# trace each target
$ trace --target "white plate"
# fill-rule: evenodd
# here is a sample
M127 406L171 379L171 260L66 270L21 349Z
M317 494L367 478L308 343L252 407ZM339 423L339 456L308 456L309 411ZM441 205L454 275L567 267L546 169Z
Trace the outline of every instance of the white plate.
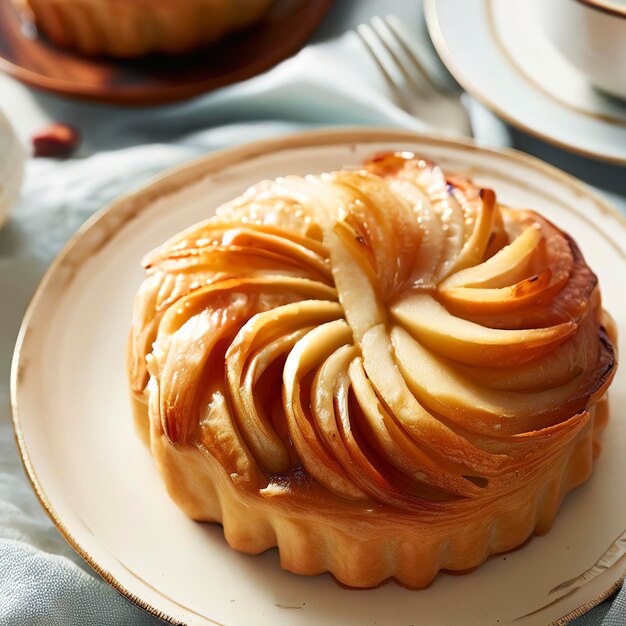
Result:
M425 0L425 11L429 32L439 55L456 80L471 94L508 122L537 137L565 149L585 156L626 164L626 103L604 96L589 86L580 72L563 58L544 33L539 0L510 1L506 0Z
M537 208L576 238L591 265L599 275L607 307L620 325L622 353L626 353L626 301L622 295L625 271L626 223L575 180L538 161L511 151L491 151L460 143L395 131L366 130L314 132L253 144L208 156L163 176L149 186L119 200L83 227L49 269L27 312L16 349L12 379L12 397L16 431L26 469L45 508L69 542L103 577L140 606L177 624L320 625L490 624L503 623L537 610L561 596L548 591L589 568L624 529L626 501L623 497L623 478L626 472L626 421L616 411L606 432L604 449L591 480L568 497L552 531L508 555L495 557L467 576L440 575L428 590L411 591L392 583L370 591L351 591L338 586L329 575L306 578L281 571L276 550L254 558L229 549L219 526L195 523L184 516L168 497L149 454L134 432L127 392L124 356L132 299L142 277L140 259L145 252L188 225L211 215L215 207L260 179L279 175L314 173L357 164L365 157L381 150L410 149L495 188L504 203ZM520 626L547 623L587 603L588 607L620 579L626 560L613 558L614 565L548 608L518 621ZM611 390L613 406L626 406L626 368L621 368Z

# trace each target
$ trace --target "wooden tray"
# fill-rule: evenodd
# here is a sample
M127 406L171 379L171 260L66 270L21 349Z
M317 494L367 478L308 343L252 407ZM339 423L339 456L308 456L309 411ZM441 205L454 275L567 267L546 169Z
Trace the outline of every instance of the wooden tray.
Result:
M277 0L263 21L247 31L231 35L217 44L189 54L178 56L153 55L135 60L119 60L103 57L86 57L53 46L31 26L23 23L11 0L0 0L0 69L31 86L69 96L110 103L130 105L156 105L184 99L257 75L294 53L305 43L332 5L332 0Z

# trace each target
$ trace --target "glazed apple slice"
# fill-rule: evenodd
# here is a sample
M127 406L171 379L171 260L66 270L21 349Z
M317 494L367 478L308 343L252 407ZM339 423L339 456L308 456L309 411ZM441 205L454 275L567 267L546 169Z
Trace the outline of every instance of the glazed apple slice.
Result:
M456 433L429 413L416 399L408 387L404 377L393 359L390 338L384 326L379 325L370 329L364 336L360 343L365 370L377 393L400 424L418 444L424 444L437 455L454 463L465 465L470 470L483 474L490 475L498 472L507 461L506 457L494 456L474 447L469 441ZM463 479L450 473L446 475L440 474L440 463L434 463L432 467L424 466L424 482L430 485L443 488L453 493L465 487Z
M436 271L436 282L440 280L449 274L464 245L466 236L465 229L466 216L462 206L457 198L449 193L446 179L441 170L436 166L432 171L432 178L430 182L425 188L425 192L431 199L431 204L439 219L444 233L445 247Z
M159 262L158 267L160 271L174 275L180 287L186 282L189 287L188 291L215 281L215 276L234 277L256 275L274 275L297 276L332 284L330 268L319 258L300 258L297 252L291 254L285 250L279 252L257 247L245 247L235 244L224 246L210 246L193 252L183 257L169 257ZM170 298L167 302L171 303L174 299ZM171 294L175 300L177 294ZM178 289L179 295L182 289Z
M147 277L140 286L133 303L133 315L131 329L128 340L126 354L126 360L130 386L133 392L140 394L145 389L149 377L146 365L146 358L151 352L153 343L156 338L158 326L163 313L158 311L157 303L165 278L164 273L158 273Z
M143 266L149 269L169 259L178 259L203 253L215 246L225 246L236 243L240 246L250 246L250 241L254 241L254 236L269 238L270 244L274 243L283 248L289 243L301 249L300 255L314 256L323 259L327 257L326 250L320 242L314 239L270 225L249 222L243 223L217 221L214 217L209 222L189 232L183 237L176 238L168 245L164 244L144 257ZM269 250L277 246L269 245ZM239 236L240 242L234 242ZM246 243L241 239L246 236Z
M513 366L504 367L486 359L481 363L469 366L458 365L459 371L470 380L494 389L529 392L539 391L561 386L583 373L590 363L596 363L599 357L600 348L597 329L597 312L590 312L578 326L577 331L565 341L550 351L528 362Z
M468 267L472 267L479 263L483 258L488 245L497 208L495 193L489 189L481 189L479 193L480 202L477 211L477 216L471 233L465 242L455 261L447 271L447 275L455 273Z
M413 207L414 212L423 234L408 284L412 288L432 288L434 284L434 277L436 269L440 263L444 250L444 233L442 224L431 206L430 201L415 182L403 178L401 179L389 179L389 184L396 194L404 197Z
M567 321L578 321L588 313L597 283L597 278L586 264L580 251L573 241L544 220L542 228L546 242L538 246L533 262L537 268L548 268L552 273L550 283L544 292L528 299L522 307L510 306L499 307L496 315L489 311L489 305L483 308L465 304L460 306L449 300L444 302L450 309L468 319L487 326L510 329L547 327ZM535 221L542 221L539 217L535 216Z
M274 181L268 180L262 181L247 190L243 195L231 202L221 205L216 211L217 218L226 221L233 221L242 223L254 223L272 226L305 237L320 240L319 228L316 223L316 213L308 210L300 201L289 194L283 194L280 183L281 178Z
M548 268L511 286L496 288L451 287L440 285L438 292L442 300L456 311L467 311L471 314L484 315L489 315L512 311L550 299L564 287L567 281L568 276L562 273L557 280L553 280L553 272Z
M241 328L226 352L226 379L240 431L247 444L263 468L270 473L282 473L290 467L290 457L285 445L271 423L271 418L258 400L266 395L263 389L258 389L257 384L263 375L274 362L289 351L309 330L318 325L341 317L341 308L338 303L323 301L304 301L286 305L255 315Z
M397 508L408 510L424 510L424 501L415 497L424 493L427 488L420 486L418 478L421 474L422 465L417 460L412 462L413 472L410 481L398 479L398 475L387 466L380 463L378 455L368 447L361 434L358 439L355 430L361 430L361 411L350 401L352 380L349 372L359 359L355 346L343 346L333 353L318 370L312 386L312 410L317 428L327 445L346 472L360 489L373 499ZM446 498L446 493L427 491L434 500ZM401 456L403 452L396 450L392 457ZM423 457L424 453L417 451L417 458Z
M388 180L407 180L420 190L421 194L419 208L420 212L428 208L434 215L439 223L438 229L431 225L426 234L440 232L442 236L442 250L434 272L439 280L448 273L461 251L466 239L466 214L460 201L451 191L446 178L440 167L430 162L416 158L413 153L384 153L376 156L364 164L367 170ZM464 199L463 193L460 198Z
M351 385L360 410L360 428L374 450L391 466L397 471L396 482L402 482L406 491L416 496L433 501L448 499L452 496L464 496L469 497L480 494L480 488L468 481L462 484L462 490L456 491L429 486L423 471L424 466L430 466L433 459L407 433L382 405L363 367L362 359L358 356L349 365L349 373ZM458 475L462 474L462 467L441 459L440 466L442 472L451 472Z
M236 333L237 327L246 320L246 311L241 309L237 311L231 308L208 309L192 317L166 340L163 336L155 341L148 367L152 375L159 380L160 390L160 413L163 431L172 443L183 444L188 442L198 421L198 408L197 404L198 392L205 367L219 341L231 337Z
M542 238L540 226L536 224L529 226L512 242L500 250L485 262L466 268L451 275L441 283L441 288L464 287L498 288L513 284L528 276L528 270L532 256Z
M258 185L249 190L242 196L218 208L216 217L210 218L179 233L145 256L142 263L149 268L161 259L174 254L180 254L191 249L220 244L224 232L230 229L243 227L276 235L305 246L318 253L322 253L323 249L320 245L321 234L318 225L305 212L297 199L281 193L277 183L266 181L266 183ZM262 197L255 196L256 189L263 189Z
M535 359L552 350L576 331L576 323L570 322L547 328L522 330L512 330L492 329L452 315L430 295L422 294L410 294L403 297L391 307L392 314L415 338L436 352L466 364L481 365L487 364L498 365L517 365Z
M366 498L365 494L351 480L341 465L319 439L310 414L310 398L304 398L303 382L328 355L342 346L351 344L351 332L344 320L337 320L320 326L313 330L296 343L286 360L283 372L283 401L290 437L307 472L330 491L344 498L358 500Z
M225 232L220 245L224 247L239 246L246 248L258 249L273 253L289 262L308 268L325 277L330 277L330 269L324 258L312 251L308 248L287 238L271 233L246 228L232 229Z
M257 490L263 486L267 479L257 464L241 437L232 416L226 396L215 378L198 390L197 438L205 448L210 450L215 459L237 487ZM153 443L160 427L158 408L160 404L157 381L153 377L149 384L151 389L149 410L152 424L151 438ZM172 446L152 445L152 452L158 465L166 461L163 457L173 452ZM207 453L194 448L177 447L176 452L183 459ZM179 488L179 473L166 477L167 490ZM193 510L196 501L189 501L188 506Z
M342 222L353 228L357 239L362 240L362 246L374 259L379 291L385 297L402 287L410 277L422 236L422 232L410 205L402 198L393 193L381 179L362 172L339 172L328 177L331 184L347 194L348 201L338 216L337 223Z
M561 387L539 392L525 393L493 390L464 378L446 361L434 355L418 343L402 328L394 326L391 335L396 363L411 390L419 400L432 410L442 414L461 426L482 434L499 435L510 435L536 430L539 424L546 427L555 417L554 413L557 409L570 410L565 404L575 397L583 382L579 377ZM585 402L581 400L582 404L572 414L585 408ZM541 415L545 416L545 420L540 419Z
M354 260L349 251L338 236L333 232L327 232L324 236L324 240L331 253L334 279L346 319L352 330L357 342L371 326L382 323L386 318L386 313L379 300L378 295L368 276Z
M503 211L505 207L498 203L498 209L495 214L492 229L483 259L486 260L498 253L501 249L510 243L516 236L510 237L505 228L504 224Z
M306 280L281 277L227 280L195 291L181 299L177 306L171 306L162 318L152 353L152 367L158 369L161 382L161 414L164 430L173 443L183 443L187 441L197 417L196 392L214 348L220 343L231 340L244 322L257 313L302 299L335 299L334 290L320 283ZM224 365L222 352L221 363L217 363L214 369L222 370Z
M163 336L174 333L178 329L188 320L206 309L219 308L226 304L230 304L234 294L244 294L243 303L250 307L250 297L261 302L267 299L274 307L279 300L283 304L304 299L309 299L337 301L337 293L335 289L317 281L287 276L248 276L250 277L232 278L205 286L194 291L183 298L178 302L178 306L170 306L164 315L159 328L159 335ZM251 315L259 311L249 308Z

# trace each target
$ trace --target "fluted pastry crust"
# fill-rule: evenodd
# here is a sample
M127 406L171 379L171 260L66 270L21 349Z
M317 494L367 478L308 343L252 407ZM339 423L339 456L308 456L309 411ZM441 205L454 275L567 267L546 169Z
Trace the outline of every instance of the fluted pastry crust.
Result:
M156 52L175 54L183 53L218 40L228 33L246 28L259 20L271 5L272 0L15 0L16 4L31 14L38 28L56 45L90 55L106 55L129 58Z
M375 156L362 170L265 181L217 210L216 217L185 231L145 257L147 276L136 297L128 355L128 369L137 420L173 498L192 519L221 522L230 545L253 554L277 545L284 568L306 575L328 571L347 586L370 587L392 577L413 588L428 585L440 569L465 570L479 565L488 555L512 549L535 533L547 532L565 493L588 478L607 416L605 395L616 368L614 327L602 308L597 280L573 240L535 212L500 206L492 190L479 188L467 179L447 175L436 165L405 153Z

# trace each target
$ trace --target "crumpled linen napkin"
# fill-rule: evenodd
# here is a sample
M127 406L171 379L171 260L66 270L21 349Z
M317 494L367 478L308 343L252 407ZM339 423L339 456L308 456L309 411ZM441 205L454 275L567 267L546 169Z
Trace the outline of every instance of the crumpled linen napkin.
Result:
M154 625L164 623L138 609L99 578L63 540L38 503L21 468L10 423L8 384L11 353L25 306L45 268L83 221L119 194L132 189L167 168L204 153L243 142L322 125L387 125L427 131L424 124L397 108L387 97L385 85L351 32L338 39L311 46L263 76L186 103L149 110L76 109L75 123L85 129L89 151L103 150L84 158L62 161L42 159L28 162L22 200L0 235L0 294L5 294L0 309L0 626L61 626ZM468 101L476 136L489 144L506 145L510 142L506 128L478 104ZM576 623L611 626L626 623L626 594L622 593L608 614L604 604Z

